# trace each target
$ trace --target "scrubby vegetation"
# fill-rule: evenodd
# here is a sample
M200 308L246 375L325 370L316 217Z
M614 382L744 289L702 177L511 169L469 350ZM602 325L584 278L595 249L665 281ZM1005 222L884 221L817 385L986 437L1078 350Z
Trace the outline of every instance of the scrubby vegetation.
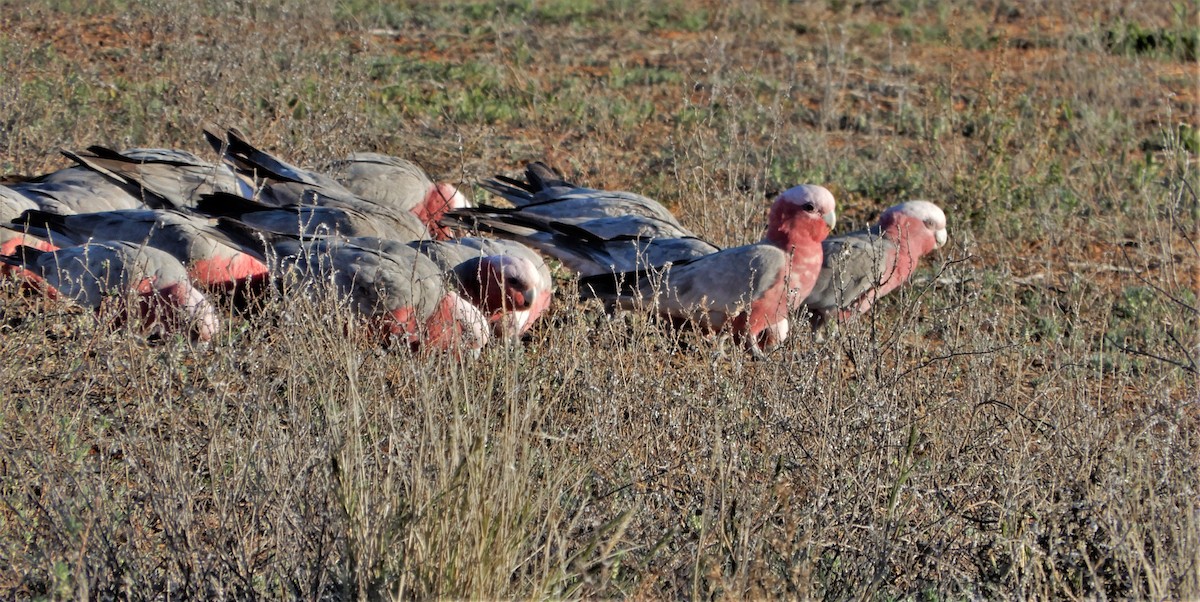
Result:
M64 165L59 148L165 146L204 152L201 126L237 126L279 155L313 166L354 149L412 157L439 178L469 183L543 159L583 184L638 191L665 202L692 228L722 245L758 239L770 195L797 182L823 183L838 196L841 231L866 223L895 201L926 197L947 209L952 243L866 319L815 338L800 329L765 361L752 361L726 342L666 331L641 315L606 317L600 308L574 303L564 278L556 305L523 346L490 348L475 361L384 351L346 334L344 311L276 298L254 319L229 309L220 336L206 348L98 328L89 316L0 285L0 589L4 598L282 597L339 599L400 597L943 598L1193 598L1200 595L1200 300L1195 2L1142 3L1118 10L1104 2L619 2L568 0L443 3L16 0L0 10L0 172L35 175Z

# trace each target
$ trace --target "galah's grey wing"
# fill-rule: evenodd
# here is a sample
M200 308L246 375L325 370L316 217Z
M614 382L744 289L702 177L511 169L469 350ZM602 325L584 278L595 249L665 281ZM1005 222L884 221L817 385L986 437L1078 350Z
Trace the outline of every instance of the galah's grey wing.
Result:
M824 255L821 270L813 289L803 303L815 314L820 313L826 314L848 307L862 295L879 285L890 249L894 250L894 244L870 230L864 230L853 233L827 239L823 244Z
M331 163L326 170L346 189L360 197L400 211L411 211L425 200L434 183L424 170L412 162L384 154L360 152L352 154L345 159Z
M170 149L135 149L131 151L120 152L100 146L91 146L86 153L63 153L80 164L140 188L148 204L162 208L175 208L192 207L203 193L226 192L246 196L252 193L251 188L241 180L226 165L209 163L185 151Z

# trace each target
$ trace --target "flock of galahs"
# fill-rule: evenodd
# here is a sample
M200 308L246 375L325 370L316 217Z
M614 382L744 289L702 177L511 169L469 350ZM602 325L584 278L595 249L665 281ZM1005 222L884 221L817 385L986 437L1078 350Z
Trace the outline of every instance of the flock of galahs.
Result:
M909 279L922 257L947 242L946 219L942 209L926 201L908 201L885 210L874 226L834 237L835 199L828 189L804 184L784 191L773 201L762 241L724 249L697 237L660 204L639 194L584 188L568 182L543 163L529 163L520 179L498 175L480 185L513 206L472 205L454 185L434 182L420 167L406 160L375 153L356 153L316 170L297 167L251 145L241 133L231 128L222 136L206 131L205 138L221 158L214 163L182 150L89 148L86 152L63 152L74 164L54 172L0 186L0 273L47 295L99 310L111 298L135 299L136 322L151 330L209 340L220 331L215 297L255 294L270 286L294 296L329 290L353 309L369 336L415 348L475 352L493 339L520 340L550 304L555 290L546 256L577 275L579 298L603 300L609 307L653 312L675 326L729 334L756 357L788 338L790 321L806 316L813 327L867 312L875 301Z

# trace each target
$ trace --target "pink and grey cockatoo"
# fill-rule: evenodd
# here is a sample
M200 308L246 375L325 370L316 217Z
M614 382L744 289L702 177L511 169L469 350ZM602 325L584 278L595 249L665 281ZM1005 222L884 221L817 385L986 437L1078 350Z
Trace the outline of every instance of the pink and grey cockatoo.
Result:
M583 188L566 181L542 163L531 163L526 168L524 181L499 175L481 185L514 204L513 208L485 206L454 211L443 222L467 230L477 230L525 243L560 261L567 267L583 276L635 270L647 266L660 266L671 262L691 259L717 251L718 247L700 239L681 225L667 209L655 201L634 193Z
M207 341L215 335L219 324L216 310L206 297L192 284L183 265L172 256L160 250L132 243L111 241L89 243L51 251L44 251L22 246L11 255L0 257L0 262L17 268L16 273L52 297L65 299L82 306L98 310L108 298L134 296L141 323L149 329L167 332L188 332L197 339Z
M35 210L27 211L6 227L34 235L60 247L77 245L92 241L121 241L147 245L167 252L184 264L193 282L208 289L234 290L267 278L267 266L254 256L247 253L225 233L215 227L215 220L173 210L144 209L87 213L63 216Z
M369 236L405 242L427 238L429 234L424 224L412 214L403 212L398 214L369 213L347 207L316 205L291 205L273 206L225 193L203 195L194 211L209 216L230 219L266 233L305 238L336 236L348 237Z
M603 190L581 187L567 181L542 162L527 164L524 181L500 175L481 183L484 188L514 204L514 212L526 216L535 216L553 221L573 224L597 218L638 216L645 217L673 228L674 236L691 236L691 232L687 231L667 208L656 201L632 192Z
M789 189L776 198L769 213L767 231L761 243L722 251L689 233L662 205L639 195L582 189L565 182L540 163L528 167L525 182L501 177L484 185L517 205L511 209L484 207L451 213L450 220L528 243L582 274L581 295L604 299L623 307L649 307L675 321L690 321L710 330L730 329L757 355L764 346L784 341L788 333L787 308L797 308L814 284L821 266L822 242L835 222L834 196L821 186L805 185Z
M800 307L815 285L821 269L823 254L822 243L834 226L836 218L834 196L825 188L818 185L799 185L786 190L777 196L769 210L767 230L762 242L776 246L788 255L787 285L788 306L794 310Z
M384 163L350 159L334 164L346 185L331 175L294 166L251 145L239 131L230 128L224 140L205 130L205 138L232 168L256 186L255 197L264 203L277 205L304 204L349 208L364 212L387 215L399 220L402 216L413 216L425 226L428 236L443 238L449 233L436 222L447 207L466 206L466 199L450 184L434 186L425 175L427 185L420 202L408 204L409 193L399 190L400 186L412 187L412 178L400 176L399 162L386 168ZM395 179L397 187L392 194L385 194L383 181L389 176ZM351 188L358 188L371 194L363 195ZM423 171L412 165L423 176Z
M52 251L57 248L46 240L25 232L6 228L0 228L0 255L11 255L18 246L26 246L48 251ZM0 185L0 224L4 224L17 217L27 210L36 210L38 206L35 202L27 197L16 192L6 186ZM9 274L12 270L11 266L5 264L0 266L0 277Z
M831 318L841 321L867 312L878 299L899 287L910 278L922 257L945 244L947 240L947 223L945 214L938 206L927 201L909 201L886 209L877 223L865 229L829 238L824 241L824 259L817 283L804 302L811 314L812 327L817 328Z
M6 184L8 188L33 202L38 209L59 214L70 214L109 210L146 208L147 206L136 193L103 174L81 165L75 165L23 181Z
M410 212L422 220L437 239L449 238L449 232L439 223L445 212L470 207L469 200L453 185L445 182L435 183L423 169L411 161L379 153L359 152L330 164L326 169L341 185L362 198L398 211Z
M64 152L63 154L80 165L107 176L127 190L139 196L145 205L152 208L173 208L177 209L194 207L201 195L222 192L250 196L254 192L248 183L240 179L227 165L205 161L190 152L172 149L133 149L121 152L97 145L89 147L86 152Z
M534 251L518 242L476 237L465 237L441 241L430 240L413 242L409 245L428 257L453 279L462 295L479 307L491 324L495 335L507 339L516 339L526 332L549 305L553 294L553 284L551 274L541 257Z
M275 257L278 282L283 285L285 294L308 290L325 283L360 316L365 319L369 335L388 341L396 339L413 347L461 351L478 351L489 339L487 319L477 307L448 287L442 270L430 259L404 243L376 238L363 237L352 239L333 238L307 241L281 239L273 242L269 253Z
M729 332L756 357L787 339L789 329L787 297L789 268L787 254L773 245L759 243L726 249L689 260L624 273L595 275L580 279L580 291L583 298L598 298L623 308L650 310L678 325L690 325L704 332Z

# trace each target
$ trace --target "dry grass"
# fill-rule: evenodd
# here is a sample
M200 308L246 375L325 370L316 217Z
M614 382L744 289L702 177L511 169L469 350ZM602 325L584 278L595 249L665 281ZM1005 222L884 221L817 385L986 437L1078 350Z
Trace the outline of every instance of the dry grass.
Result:
M60 1L6 3L0 33L6 85L0 87L0 172L37 173L61 166L57 148L169 145L201 152L203 124L236 125L281 154L312 166L356 148L414 157L439 177L470 182L542 158L589 185L638 190L669 203L686 223L722 244L757 239L769 194L798 182L833 188L846 229L905 198L929 198L947 209L953 244L868 318L818 340L800 332L764 362L741 357L728 342L665 332L640 315L611 319L565 295L524 346L491 348L475 361L385 352L345 334L346 313L300 300L273 299L251 319L230 310L221 335L206 348L101 329L79 312L33 301L9 283L0 296L0 590L5 598L759 597L820 598L1192 598L1200 596L1200 391L1198 139L1194 2L1116 9L1103 2L762 3L526 1L424 5L363 2L240 4Z

